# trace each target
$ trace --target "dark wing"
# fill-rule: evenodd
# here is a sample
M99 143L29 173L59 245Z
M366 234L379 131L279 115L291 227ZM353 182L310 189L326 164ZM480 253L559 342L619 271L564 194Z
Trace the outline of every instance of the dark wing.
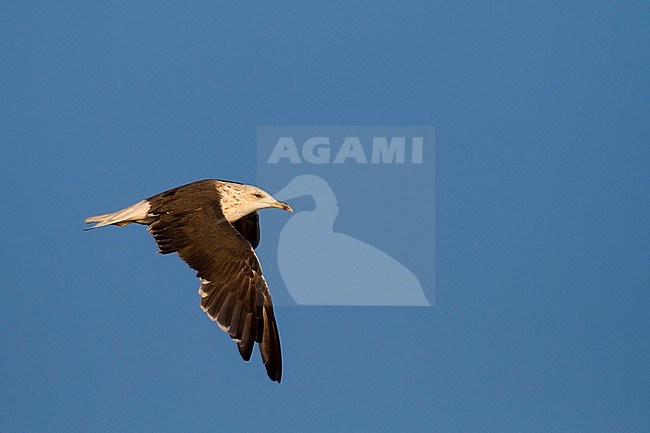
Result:
M223 216L214 184L210 184L207 189L198 182L159 194L149 199L150 213L157 217L156 221L150 224L148 229L155 239L162 254L177 253L189 266L196 270L202 284L198 291L201 296L201 307L237 344L242 358L248 362L252 353L254 342L258 342L267 373L271 380L281 382L282 361L279 335L270 294L259 262L251 246Z
M232 224L237 231L249 242L254 250L259 245L260 239L259 214L256 211L243 217L236 221Z

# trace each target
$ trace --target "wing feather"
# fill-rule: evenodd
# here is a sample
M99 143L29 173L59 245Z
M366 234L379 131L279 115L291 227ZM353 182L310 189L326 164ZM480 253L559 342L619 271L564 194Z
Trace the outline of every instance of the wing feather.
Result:
M200 305L210 318L236 342L241 356L246 362L250 359L255 341L259 343L261 355L270 379L280 383L282 374L282 361L279 335L274 315L271 296L258 259L253 249L259 241L259 230L257 213L234 227L223 216L216 187L205 180L171 190L148 199L151 206L150 213L157 219L147 227L156 241L161 254L177 253L196 272L202 283L199 292L201 299Z

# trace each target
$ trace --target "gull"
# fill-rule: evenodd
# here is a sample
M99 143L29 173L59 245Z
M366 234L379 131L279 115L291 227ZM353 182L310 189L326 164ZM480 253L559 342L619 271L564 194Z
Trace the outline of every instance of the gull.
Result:
M291 205L274 198L267 192L255 186L223 180L209 179L194 182L165 191L116 212L89 217L84 221L97 224L85 230L94 229L110 225L125 226L132 223L147 225L158 246L160 254L176 253L196 272L201 284L199 290L201 308L237 345L240 354L245 361L250 361L254 343L258 343L262 359L270 379L279 383L282 377L282 361L280 340L270 292L259 261L254 251L260 242L259 209L278 208L292 213Z

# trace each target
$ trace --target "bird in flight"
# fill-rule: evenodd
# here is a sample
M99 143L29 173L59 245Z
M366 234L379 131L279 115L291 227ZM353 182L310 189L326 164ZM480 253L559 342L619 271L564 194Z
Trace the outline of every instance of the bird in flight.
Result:
M87 218L85 223L97 223L86 230L112 225L123 226L133 223L147 225L158 246L160 254L177 253L189 266L195 270L200 281L199 293L201 297L200 305L210 318L237 343L240 354L245 361L249 361L256 341L259 345L262 359L270 379L279 383L282 376L282 361L280 341L270 293L258 259L254 251L260 240L259 216L258 210L266 208L278 208L292 213L291 205L274 199L268 192L254 186L228 181L208 179L194 182L165 191L119 211Z

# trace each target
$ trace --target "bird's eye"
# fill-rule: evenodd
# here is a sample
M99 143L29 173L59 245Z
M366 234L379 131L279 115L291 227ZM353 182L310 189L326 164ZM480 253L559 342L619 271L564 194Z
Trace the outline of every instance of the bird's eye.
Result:
M259 199L263 197L264 196L260 193L257 193L257 192L253 194L255 197Z

